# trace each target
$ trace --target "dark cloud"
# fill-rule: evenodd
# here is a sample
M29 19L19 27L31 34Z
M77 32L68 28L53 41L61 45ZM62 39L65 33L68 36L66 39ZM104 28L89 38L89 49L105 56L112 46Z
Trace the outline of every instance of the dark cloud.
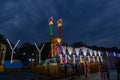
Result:
M62 18L63 20L63 42L69 42L71 43L75 41L83 41L88 44L101 46L110 47L116 46L120 48L119 43L120 37L119 39L120 33L119 35L120 25L120 13L119 8L120 10L119 0L74 0L76 1L70 0L1 0L0 3L0 33L2 33L5 37L15 41L19 39L23 42L36 42L34 41L41 42L48 41L49 39L49 27L47 22L49 17L52 16L54 17L54 35L57 36L57 31L56 22L58 18Z

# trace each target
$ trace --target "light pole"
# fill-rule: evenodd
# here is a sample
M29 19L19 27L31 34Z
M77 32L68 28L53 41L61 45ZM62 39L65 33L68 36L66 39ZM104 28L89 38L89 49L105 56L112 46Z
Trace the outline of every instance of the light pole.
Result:
M60 19L57 21L58 29L59 38L62 38L62 19Z
M54 46L53 48L54 44L53 46L54 42L53 33L53 17L50 17L48 21L48 22L50 29L50 37L51 45L51 49L52 53L51 51L51 55L53 58L53 52Z

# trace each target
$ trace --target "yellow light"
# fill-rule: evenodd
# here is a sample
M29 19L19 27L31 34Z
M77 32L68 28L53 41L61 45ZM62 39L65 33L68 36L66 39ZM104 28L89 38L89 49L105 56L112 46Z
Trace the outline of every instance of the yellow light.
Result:
M61 42L61 38L57 38L58 43L60 43Z
M53 24L53 17L50 17L48 21L49 26L52 26Z
M57 21L58 27L62 27L62 19L60 19Z
M53 25L53 22L51 21L50 20L49 25Z

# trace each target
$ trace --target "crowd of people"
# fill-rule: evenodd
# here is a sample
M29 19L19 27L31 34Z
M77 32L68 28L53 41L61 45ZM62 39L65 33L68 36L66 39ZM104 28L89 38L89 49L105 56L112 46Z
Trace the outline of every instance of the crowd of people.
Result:
M98 64L98 68L100 79L101 80L110 80L110 73L111 67L110 69L111 65L109 62L108 60L108 62L104 61L105 62L99 62ZM79 76L81 72L78 66L79 64L74 64L76 65L70 64L68 65L70 66L66 65L65 66L65 75L67 75L67 71L68 67L72 66L71 67L71 74L75 72L76 72ZM87 80L88 77L89 79L89 73L90 75L89 70L88 64L90 64L85 61L83 64L83 69L82 70ZM117 76L117 80L120 80L120 59L116 59L115 64L114 62L115 66L114 67L116 68ZM80 65L81 65L82 64L80 64Z
M101 80L109 80L109 72L108 65L105 61L104 63L100 62L99 65L99 69L98 67L99 71L99 72Z
M70 62L69 62L65 64L62 65L64 65L63 69L64 69L65 76L71 76L75 74L79 75L79 76L84 74L86 79L90 78L89 77L89 74L91 74L89 70L90 68L89 69L89 64L92 64L86 61L81 62L83 63L73 63L72 61ZM111 66L110 61L106 60L105 62L105 60L102 62L100 62L94 63L98 65L98 68L97 68L99 72L98 71L100 78L100 80L110 80L110 71L111 67L110 69ZM114 65L115 63L114 68L116 68L117 78L117 80L120 80L120 59L115 59L114 63ZM93 71L95 70L93 69L92 69ZM82 67L79 67L80 66Z
M120 80L120 59L117 59L116 62L115 66L116 65L117 76L117 80Z
M107 62L102 62L104 63L100 62L99 67L99 71L101 80L110 80L110 68L109 70L110 65L109 67ZM116 59L114 65L115 63L115 67L117 74L117 80L120 80L120 59Z

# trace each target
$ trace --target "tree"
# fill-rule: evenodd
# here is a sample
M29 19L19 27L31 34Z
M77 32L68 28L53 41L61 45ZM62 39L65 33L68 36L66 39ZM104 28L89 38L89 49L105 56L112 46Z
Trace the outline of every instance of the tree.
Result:
M49 52L50 54L51 46L50 42L46 42L44 47L41 53L41 59L44 60L47 58L48 58ZM40 50L41 48L43 44L43 42L39 47Z
M18 50L18 59L19 59L24 62L25 61L27 61L25 60L29 58L27 57L33 53L35 53L35 49L36 50L34 45L30 43L27 42L22 45L21 46ZM26 55L23 55L23 53L26 53Z
M86 45L82 42L75 42L71 45L74 47L77 47L84 46Z

